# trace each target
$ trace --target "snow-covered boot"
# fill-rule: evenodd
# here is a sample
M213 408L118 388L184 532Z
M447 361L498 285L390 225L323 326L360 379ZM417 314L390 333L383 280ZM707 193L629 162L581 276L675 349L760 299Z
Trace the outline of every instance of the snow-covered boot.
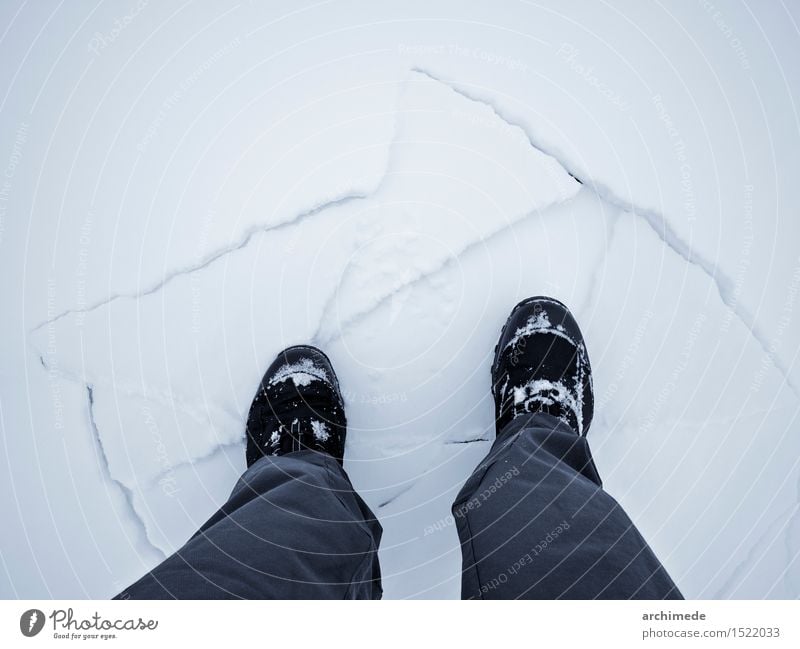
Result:
M316 347L301 345L287 348L278 355L265 374L250 408L247 424L247 438L246 459L248 467L264 455L281 455L300 450L313 450L329 454L342 463L346 432L346 421L343 400L336 375L327 356Z
M496 348L492 370L492 387L495 404L497 435L515 417L528 413L542 412L550 414L564 421L579 435L587 434L593 415L593 395L590 365L582 334L575 320L565 305L553 298L540 296L526 299L514 308L503 329Z

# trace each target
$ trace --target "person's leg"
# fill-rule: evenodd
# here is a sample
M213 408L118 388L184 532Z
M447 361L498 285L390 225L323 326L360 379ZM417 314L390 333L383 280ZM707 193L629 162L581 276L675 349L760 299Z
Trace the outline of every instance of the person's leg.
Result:
M520 598L543 599L631 599L680 599L680 592L619 504L603 490L585 437L579 436L564 423L549 414L536 414L509 424L484 460L463 487L453 507L453 513L460 537L463 557L462 594L463 598L504 599Z
M462 591L463 598L503 599L520 598L554 599L559 598L657 599L681 597L680 592L619 504L603 490L585 436L592 419L591 373L585 347L576 323L562 304L550 299L537 298L518 304L502 334L493 365L493 388L499 432L491 451L463 487L452 508L463 554Z
M168 598L187 599L227 598L276 599L379 598L381 594L380 577L377 555L381 529L371 511L355 492L339 463L331 457L314 451L301 451L282 456L263 457L248 468L234 489L227 503L177 552L120 594L117 598L152 599Z
M267 371L252 406L247 425L248 440L247 451L248 468L225 503L181 549L116 597L122 599L293 598L381 598L381 583L377 552L382 530L374 515L355 491L341 465L346 425L338 383L327 358L317 349L297 346L284 351Z

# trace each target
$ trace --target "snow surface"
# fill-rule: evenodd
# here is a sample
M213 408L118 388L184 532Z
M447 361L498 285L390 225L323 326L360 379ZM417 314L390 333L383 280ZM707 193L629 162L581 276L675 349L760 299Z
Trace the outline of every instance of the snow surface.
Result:
M108 597L176 549L224 501L244 467L244 422L259 379L278 351L289 344L316 343L331 357L345 395L349 428L345 467L385 528L381 555L385 597L458 597L460 553L448 506L493 439L489 370L496 339L511 307L527 295L550 294L570 305L584 332L594 373L595 415L589 437L606 488L621 502L688 597L800 597L800 329L796 317L800 271L796 181L800 167L798 9L796 5L614 2L324 2L85 5L13 1L0 6L0 268L3 274L0 397L2 444L0 597Z

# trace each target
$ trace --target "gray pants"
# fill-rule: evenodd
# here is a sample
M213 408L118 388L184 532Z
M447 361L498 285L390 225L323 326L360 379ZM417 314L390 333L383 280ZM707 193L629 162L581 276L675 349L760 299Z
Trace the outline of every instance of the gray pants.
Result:
M482 599L542 598L675 599L682 595L620 506L603 490L586 441L550 415L538 414L512 421L462 488L452 508L462 547L462 597ZM177 552L120 594L118 598L156 599L259 598L381 598L378 551L382 530L376 518L353 488L345 472L334 459L308 450L283 456L262 458L245 472L225 505Z

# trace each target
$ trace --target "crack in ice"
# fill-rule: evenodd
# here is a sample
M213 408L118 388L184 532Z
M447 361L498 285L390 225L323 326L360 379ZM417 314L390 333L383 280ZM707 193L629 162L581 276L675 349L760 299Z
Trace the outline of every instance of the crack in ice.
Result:
M135 522L136 527L138 527L146 543L150 546L153 551L157 553L162 560L166 558L165 553L152 542L147 531L147 527L143 520L139 515L134 505L132 490L119 480L113 477L99 430L94 415L94 399L93 386L87 383L85 386L87 394L87 408L90 426L94 440L99 450L99 458L101 459L103 472L109 480L118 486L122 493L126 501Z
M417 67L413 71L445 85L469 100L485 105L493 111L495 115L511 126L519 129L533 148L557 160L570 175L593 192L597 197L613 207L640 217L645 221L665 245L688 263L700 269L713 283L721 300L748 331L783 378L786 384L796 397L800 398L800 390L791 378L787 365L772 348L767 336L755 319L739 302L734 286L735 282L723 272L717 263L703 256L678 234L664 215L652 209L644 208L618 197L610 188L593 179L589 182L584 181L581 174L567 161L565 156L540 144L525 126L507 117L501 109L488 99L474 95L457 84L445 81L424 69Z
M120 382L112 383L108 378L87 375L68 370L59 365L51 366L42 353L37 353L37 357L43 369L64 380L85 385L90 382L93 387L112 385L118 396L145 399L167 407L193 418L197 419L196 406L201 405L205 408L209 407L209 403L200 401L195 402L174 391L158 391L152 388L142 391L124 385ZM218 407L218 412L234 420L242 420L241 414L223 404ZM224 446L235 442L226 442ZM200 459L204 458L205 454L197 458Z
M401 497L406 494L419 484L420 481L427 471L422 475L417 478L412 479L411 483L383 502L378 504L377 508L381 509L393 503Z
M490 438L486 437L479 437L481 438L461 439L455 439L447 440L442 443L445 445L459 445L475 443L486 442L493 442L494 440Z
M147 482L146 486L151 487L159 483L160 480L167 476L184 467L206 461L221 455L229 449L236 448L242 449L245 439L245 434L243 430L240 434L240 438L235 441L222 443L215 446L208 451L200 454L189 459L177 462L173 465L157 473Z
M343 337L347 331L360 323L388 302L396 298L399 293L427 280L468 256L479 247L486 245L529 218L540 215L549 209L558 206L561 202L557 202L542 208L538 208L511 222L491 233L469 243L457 253L444 259L433 268L416 276L380 297L369 307L352 315L342 322L337 332L322 335L327 314L323 313L320 323L314 336L312 342L319 345L328 344ZM344 273L337 286L337 290L329 299L326 304L326 309L331 308L339 288L344 283Z
M121 293L114 293L84 308L67 309L33 327L28 333L32 334L44 327L55 323L70 315L85 314L94 311L120 299L140 299L158 292L175 279L203 270L219 260L248 246L254 237L282 230L298 225L308 219L330 208L367 199L377 188L382 183L382 179L370 192L357 192L349 194L321 203L290 218L273 225L256 227L247 231L241 240L234 245L215 251L194 264L174 270L147 288L137 292Z

